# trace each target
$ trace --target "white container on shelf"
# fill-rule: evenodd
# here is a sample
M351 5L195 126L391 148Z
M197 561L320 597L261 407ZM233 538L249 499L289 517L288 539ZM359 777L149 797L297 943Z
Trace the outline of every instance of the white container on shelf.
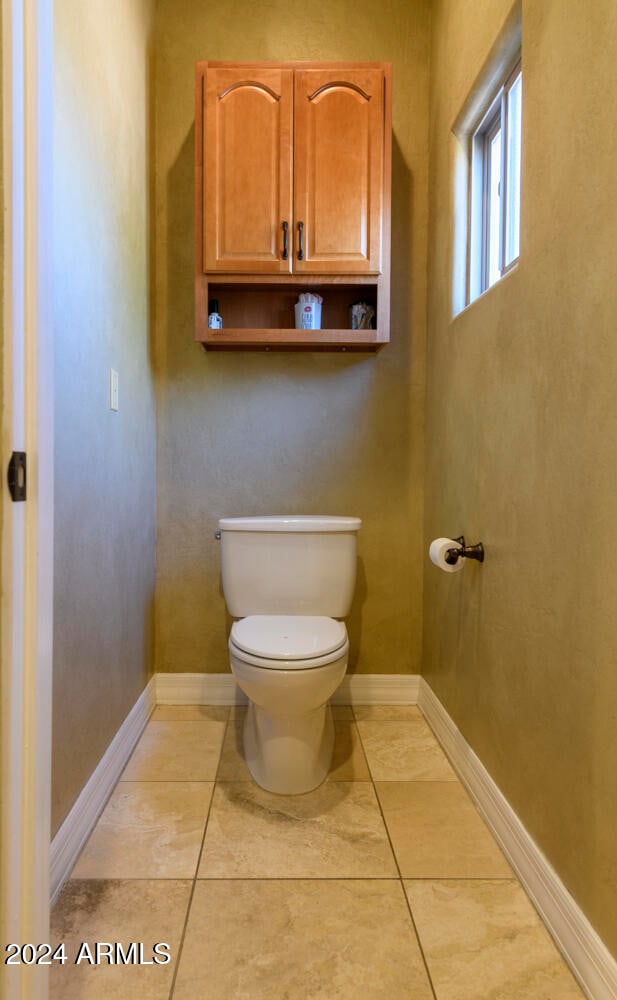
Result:
M313 302L299 302L295 304L295 325L296 329L310 329L314 330L321 329L321 303Z

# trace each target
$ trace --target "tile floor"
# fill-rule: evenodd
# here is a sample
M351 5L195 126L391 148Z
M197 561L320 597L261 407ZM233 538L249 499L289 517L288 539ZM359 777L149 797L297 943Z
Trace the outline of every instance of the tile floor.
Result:
M336 745L331 774L318 790L303 796L276 796L253 784L241 756L242 708L158 706L55 907L52 917L52 942L64 942L68 961L52 965L52 1000L303 1000L581 1000L579 989L417 707L335 707ZM130 963L108 963L105 950L96 963L95 942L121 943ZM153 963L154 944L165 944L168 964L131 964L130 943L137 943L131 955Z

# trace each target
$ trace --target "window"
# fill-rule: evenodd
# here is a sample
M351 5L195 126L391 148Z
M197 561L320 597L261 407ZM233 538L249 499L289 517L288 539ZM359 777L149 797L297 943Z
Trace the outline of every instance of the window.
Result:
M471 145L471 222L468 293L467 301L471 302L503 276L517 262L519 255L520 220L522 79L520 60L492 100L472 138Z

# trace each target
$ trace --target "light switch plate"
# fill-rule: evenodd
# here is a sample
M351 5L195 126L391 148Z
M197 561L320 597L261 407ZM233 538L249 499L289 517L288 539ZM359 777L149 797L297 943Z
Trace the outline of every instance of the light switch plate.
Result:
M119 408L119 375L117 371L113 369L110 369L110 409L117 412Z

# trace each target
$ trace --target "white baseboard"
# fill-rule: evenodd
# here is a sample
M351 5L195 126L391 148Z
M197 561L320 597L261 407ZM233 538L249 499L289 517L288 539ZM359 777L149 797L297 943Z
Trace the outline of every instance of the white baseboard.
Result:
M159 673L155 675L157 704L199 704L222 705L245 704L247 699L237 686L232 674ZM331 700L335 704L417 704L420 675L347 674Z
M500 845L576 977L590 1000L614 1000L617 996L617 963L543 854L429 686L422 677L419 687L418 704L440 743Z
M120 776L138 740L155 705L155 684L152 678L125 719L52 841L50 856L50 886L52 907L59 894Z
M164 705L181 705L186 704L223 705L246 704L247 698L237 686L231 673L204 674L200 673L156 673L154 677L156 688L156 703Z
M331 700L333 704L369 705L390 704L406 705L411 704L417 704L419 691L420 675L386 674L347 674Z

